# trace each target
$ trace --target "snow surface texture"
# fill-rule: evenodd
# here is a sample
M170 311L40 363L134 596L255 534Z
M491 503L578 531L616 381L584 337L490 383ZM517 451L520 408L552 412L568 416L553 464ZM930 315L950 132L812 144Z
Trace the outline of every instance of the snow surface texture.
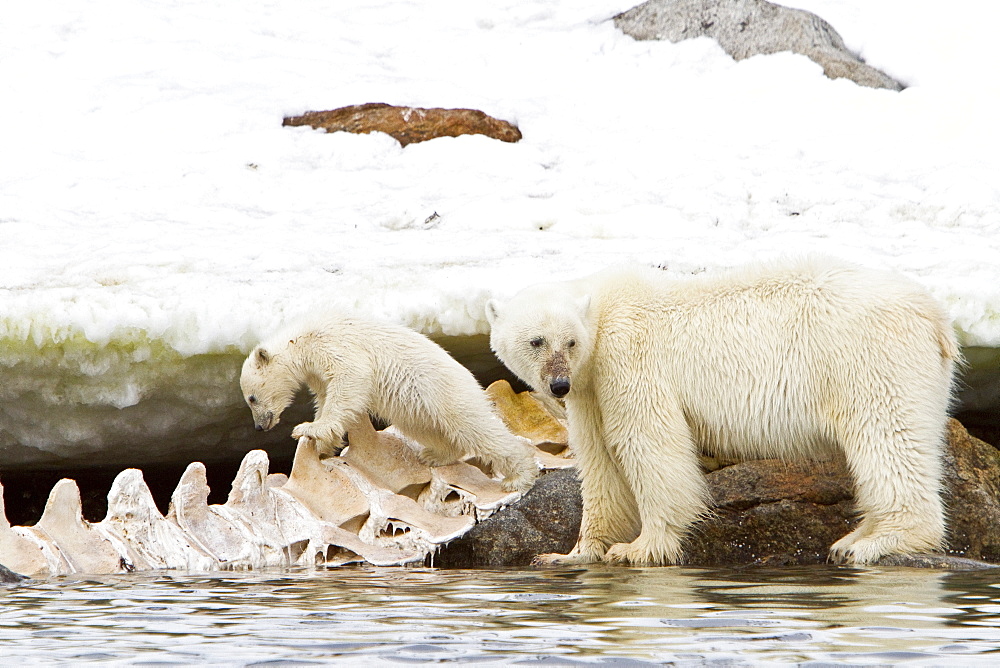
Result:
M992 44L1000 8L991 5L802 0L793 4L826 18L867 62L910 86L899 93L830 80L805 56L778 54L734 62L713 41L637 42L615 30L610 18L634 0L551 0L479 3L352 3L112 0L95 5L53 0L18 4L0 24L0 368L0 447L5 465L58 460L125 462L160 459L170 450L201 456L254 448L236 383L241 356L280 321L317 308L340 307L411 326L431 335L463 336L488 331L482 305L490 294L506 295L535 281L568 278L623 260L656 264L679 276L787 253L822 252L907 273L926 285L951 311L966 346L1000 348L1000 141L995 118L1000 101ZM367 102L478 109L518 124L525 138L515 145L476 136L441 139L402 148L388 136L336 134L281 126L282 116Z

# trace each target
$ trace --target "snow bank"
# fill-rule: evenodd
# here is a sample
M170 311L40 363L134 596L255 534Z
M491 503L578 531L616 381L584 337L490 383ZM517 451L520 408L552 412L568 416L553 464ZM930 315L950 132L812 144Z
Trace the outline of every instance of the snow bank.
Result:
M656 264L679 276L780 254L818 251L905 272L928 286L952 313L966 346L1000 348L1000 144L993 116L1000 102L988 31L1000 9L958 4L948 9L902 2L797 1L832 22L852 48L911 87L899 94L826 79L806 57L783 53L735 63L707 38L680 43L637 42L617 32L608 18L634 3L610 0L473 3L237 3L232 0L108 2L92 7L56 0L24 4L0 26L0 147L0 443L7 462L94 457L155 460L165 451L248 450L260 441L243 442L236 374L241 356L278 322L310 310L337 306L396 321L436 336L484 334L483 301L535 281L566 278L626 259ZM374 101L421 106L472 107L518 124L525 138L515 145L466 136L401 147L385 135L358 136L280 127L284 115Z

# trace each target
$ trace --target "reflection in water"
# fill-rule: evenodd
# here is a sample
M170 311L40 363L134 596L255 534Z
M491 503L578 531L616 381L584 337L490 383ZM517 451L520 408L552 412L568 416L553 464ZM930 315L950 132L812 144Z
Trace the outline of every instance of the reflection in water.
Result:
M85 578L61 577L0 588L0 658L9 661L100 661L241 664L265 661L326 662L482 661L504 663L702 662L718 660L739 663L814 661L822 662L887 663L916 659L924 663L995 664L1000 643L1000 575L988 572L948 574L910 569L858 569L814 567L762 570L597 567L588 569L515 570L351 569L212 575L165 573Z

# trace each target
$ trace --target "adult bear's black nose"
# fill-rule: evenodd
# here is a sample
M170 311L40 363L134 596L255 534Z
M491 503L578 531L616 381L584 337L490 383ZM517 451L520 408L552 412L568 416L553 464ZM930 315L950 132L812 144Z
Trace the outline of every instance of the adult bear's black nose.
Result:
M260 424L256 424L255 426L255 430L258 431L264 431L264 427Z
M553 379L550 383L550 392L557 398L562 398L569 393L571 386L569 378L561 377Z

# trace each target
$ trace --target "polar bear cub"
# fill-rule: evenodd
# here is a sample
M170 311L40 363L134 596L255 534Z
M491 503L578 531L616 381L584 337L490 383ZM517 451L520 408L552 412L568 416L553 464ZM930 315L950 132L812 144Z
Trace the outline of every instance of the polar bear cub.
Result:
M505 477L501 485L508 491L527 491L539 472L528 447L513 435L493 412L489 400L471 373L425 336L404 327L333 315L316 324L292 326L256 347L243 364L240 384L258 430L271 430L303 384L314 394L316 412L314 421L296 425L291 436L312 438L321 450L340 452L343 435L370 412L396 426L402 433L425 446L421 458L431 467L452 464L467 455L474 455Z
M936 550L942 545L945 524L940 496L941 458L954 370L959 354L953 332L941 308L923 288L902 277L817 257L684 280L670 280L654 269L612 269L580 280L529 287L505 304L487 303L493 351L516 374L535 389L566 400L570 440L581 474L584 512L578 543L568 555L542 555L540 563L625 562L639 564L679 563L682 539L693 523L706 514L710 498L697 456L700 450L731 457L818 456L839 447L853 476L857 508L864 514L858 528L831 546L832 558L857 564L872 563L885 554Z

